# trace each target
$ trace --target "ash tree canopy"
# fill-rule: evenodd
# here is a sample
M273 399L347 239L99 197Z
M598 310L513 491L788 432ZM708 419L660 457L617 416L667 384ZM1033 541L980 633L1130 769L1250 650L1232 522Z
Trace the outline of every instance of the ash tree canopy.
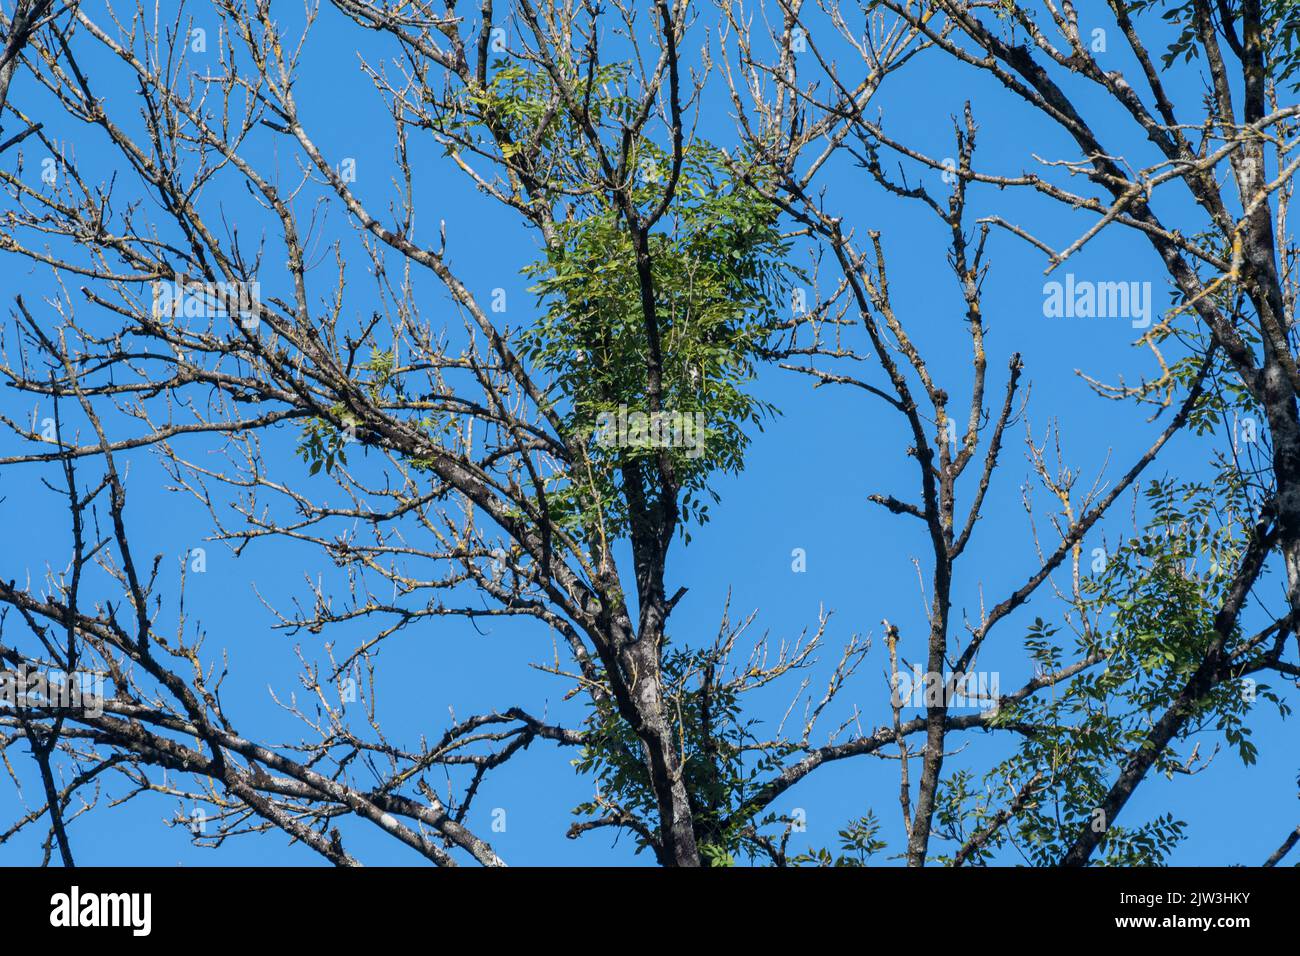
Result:
M261 0L207 0L173 10L116 2L15 0L0 7L0 258L8 319L1 344L4 508L43 532L11 536L0 569L0 748L9 780L0 840L40 862L80 863L79 835L153 813L160 847L179 840L220 854L259 840L298 863L304 848L338 866L381 860L502 866L523 815L553 863L574 846L670 865L1153 865L1197 846L1198 779L1292 757L1279 730L1300 679L1300 380L1294 326L1296 248L1287 217L1296 166L1297 17L1291 4L1248 0L1049 2L910 0L443 4L345 0L293 9ZM781 533L784 512L825 501L849 589L791 628L792 591L742 605L764 561L799 576L820 559ZM1077 267L1112 285L1140 274L1153 315L1067 320L1037 296ZM815 486L793 488L774 463L795 431L834 436ZM1273 853L1215 863L1279 863L1296 843L1295 819L1268 819ZM951 114L908 106L938 74Z

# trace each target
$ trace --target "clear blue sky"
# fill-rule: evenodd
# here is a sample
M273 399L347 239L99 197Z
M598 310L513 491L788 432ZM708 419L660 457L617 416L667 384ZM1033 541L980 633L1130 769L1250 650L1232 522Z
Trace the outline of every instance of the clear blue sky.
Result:
M807 379L769 370L754 388L783 411L754 438L744 474L722 481L712 521L671 559L669 588L690 587L672 619L675 640L702 643L714 635L729 592L733 617L759 610L752 632L791 637L815 626L819 605L834 611L826 653L810 688L817 693L839 646L853 632L876 638L866 663L822 730L860 704L870 721L884 721L882 617L917 636L925 619L912 556L930 573L920 523L889 514L865 500L872 492L911 497L915 471L897 415L863 394L809 389ZM138 554L162 553L172 569L193 546L208 548L208 573L189 578L186 613L206 630L209 657L227 652L232 667L222 698L237 729L265 740L294 739L299 732L269 698L298 688L294 643L321 657L320 638L279 633L254 592L285 608L310 579L338 580L330 562L310 549L282 542L250 547L238 558L205 540L210 520L191 498L170 492L149 453L130 454L128 521ZM1127 321L1043 318L1042 256L1005 232L991 237L992 269L985 287L991 394L999 398L1008 355L1022 352L1032 395L1028 416L1040 441L1050 419L1059 422L1068 459L1090 479L1109 454L1111 476L1123 472L1159 429L1140 409L1098 398L1075 372L1131 381L1153 369ZM455 715L520 706L574 726L583 714L577 703L560 700L569 687L527 665L550 661L551 637L540 625L443 620L420 626L388 644L381 657L381 715L394 741L437 736ZM1252 721L1261 758L1250 768L1226 751L1194 778L1143 784L1120 822L1132 824L1167 811L1188 822L1188 839L1169 861L1178 864L1258 864L1295 824L1297 758L1294 729L1261 703ZM844 166L827 170L827 203L858 230L882 229L897 309L952 395L964 396L969 362L961 299L944 258L947 245L939 223L919 206L883 195L863 171ZM951 117L970 98L980 127L978 167L1014 175L1031 157L1075 158L1069 143L984 75L930 55L889 84L876 103L894 136L936 156L953 155ZM565 840L571 809L592 791L567 763L576 754L540 741L487 778L468 821L512 864L633 862L629 839L611 850L608 832ZM360 191L380 210L391 195L391 129L371 83L358 72L356 43L373 53L377 42L325 5L306 52L296 94L320 147L332 158L355 157ZM417 229L428 242L445 219L452 267L476 294L507 288L511 325L527 324L536 313L519 269L536 255L535 239L493 201L475 191L434 148L417 152ZM151 796L74 821L70 830L79 864L318 864L320 859L278 835L236 838L217 851L192 848L184 830L163 825L180 807L174 798ZM959 567L954 618L997 601L1037 567L1019 488L1029 477L1022 424L1011 432L980 528ZM809 846L828 845L846 822L873 807L898 847L897 762L862 758L823 768L781 798L774 810L806 809ZM20 579L66 562L68 537L61 499L38 485L54 472L10 467L0 477L0 576ZM1113 229L1070 264L1080 278L1152 282L1163 304L1167 287L1161 265L1140 237ZM972 210L1037 227L1059 249L1085 229L1087 221L1019 193L973 189ZM1000 671L1003 689L1018 687L1032 671L1018 642L1034 616L1057 619L1060 610L1044 591L996 633L981 664ZM113 161L96 135L52 113L36 115L90 168L105 174ZM1116 110L1091 93L1079 98L1114 151L1150 154ZM1176 439L1148 474L1200 475L1212 441L1222 436ZM367 863L417 863L411 852L374 830L353 829L348 848ZM48 274L0 258L2 299L21 293L31 303L52 292ZM138 123L133 89L119 69L91 75L123 123ZM944 769L986 767L1005 745L978 735ZM241 190L204 196L207 205L261 228ZM733 142L727 104L717 99L700 131L718 143ZM1127 532L1130 511L1119 507L1085 543L1087 551ZM785 711L792 684L749 705L772 728ZM33 862L42 831L35 831L0 850L0 862ZM13 752L27 806L43 800L31 759ZM460 325L445 291L427 284L424 313ZM304 479L287 433L276 466L286 482ZM10 95L25 110L47 103L21 75ZM0 827L20 814L15 789L0 783ZM31 402L3 389L0 412L29 420ZM262 278L264 296L283 292L273 244ZM1178 73L1176 99L1201 96L1195 68ZM714 14L705 4L686 46L697 49ZM323 225L323 239L349 234L336 206ZM260 158L292 175L291 159L266 148ZM807 550L807 573L791 573L793 548ZM491 832L493 808L506 809L507 832ZM910 167L937 194L944 190L937 174ZM351 306L365 312L365 282L356 279ZM179 447L197 456L215 445L202 437ZM174 595L164 586L163 630L175 609ZM39 153L29 148L25 176L39 176ZM334 273L326 263L317 293L326 293ZM1128 70L1115 35L1109 57ZM1158 211L1176 218L1180 207L1157 204Z

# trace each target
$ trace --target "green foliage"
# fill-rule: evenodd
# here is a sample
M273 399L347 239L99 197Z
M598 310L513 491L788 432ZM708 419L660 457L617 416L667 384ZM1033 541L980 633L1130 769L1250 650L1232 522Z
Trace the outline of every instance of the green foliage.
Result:
M1262 0L1262 30L1266 70L1279 83L1294 81L1300 68L1300 52L1297 48L1297 40L1300 36L1300 5L1293 0ZM1185 62L1191 62L1201 55L1198 37L1195 0L1137 0L1129 5L1134 12L1160 8L1162 18L1178 31L1176 38L1171 42L1162 58L1166 69L1181 58ZM1244 42L1241 28L1242 0L1227 0L1214 6L1214 29L1221 48L1229 45L1224 40L1226 26L1222 23L1219 11L1226 7L1228 24L1238 40ZM1292 82L1292 90L1300 88L1300 82Z
M350 437L347 430L338 428L328 420L321 418L312 418L304 424L297 450L303 461L309 463L309 473L314 476L323 469L327 474L331 472L336 462L347 465L346 448ZM355 428L356 423L342 404L336 404L331 410L332 415Z
M637 125L638 98L629 94L633 69L627 62L592 65L556 48L554 67L568 93L583 104L583 120L555 105L563 98L553 74L531 63L505 58L493 64L488 81L451 94L450 106L436 117L451 151L466 148L495 151L530 182L531 202L550 205L557 221L540 258L527 269L543 314L516 334L519 347L569 434L591 449L591 465L551 477L546 490L552 519L581 535L617 538L628 531L629 509L623 493L629 477L654 490L658 456L671 457L682 534L689 539L690 525L706 523L717 496L709 478L741 470L749 432L774 410L746 391L757 353L777 320L777 307L798 272L787 263L789 246L778 229L778 210L732 174L730 157L699 139L687 144L671 204L647 239L662 363L661 412L704 422L703 448L597 441L598 427L625 408L628 414L651 413L647 362L650 346L634 234L613 194L599 185L599 160L587 139L590 129L607 137L607 154L623 161L633 203L642 215L661 206L671 177L672 157L653 143L648 132L622 140L623 124Z
M669 648L664 653L663 682L668 700L667 712L675 716L675 747L684 754L683 779L691 801L697 841L708 864L732 866L739 856L753 856L756 850L753 809L748 803L761 781L770 776L793 750L793 746L761 744L752 733L756 720L744 718L736 688L716 678L722 665L714 650L680 650ZM642 821L653 832L659 815L638 739L608 700L594 705L585 725L587 741L574 764L578 771L596 777L599 797L576 807L574 814L599 817L614 806ZM648 845L638 836L637 853Z
M945 780L939 799L938 826L955 840L964 841L1007 805L1036 772L1044 778L1023 811L971 858L982 863L1010 844L1034 866L1058 862L1083 827L1095 825L1094 809L1102 802L1127 754L1143 744L1153 715L1165 712L1200 663L1214 635L1214 619L1252 531L1248 490L1235 469L1223 468L1209 484L1168 479L1151 483L1144 493L1150 517L1144 528L1109 554L1104 570L1085 578L1076 611L1094 623L1079 630L1067 655L1058 628L1038 619L1029 627L1024 644L1037 669L1052 673L1069 660L1100 653L1106 659L1051 690L999 710L996 725L1032 725L1036 731L1024 736L1017 753L990 771L979 785L964 770ZM1249 766L1257 754L1246 721L1251 704L1236 680L1222 681L1155 764L1155 770L1169 777L1187 770L1188 756L1175 745L1213 732ZM1183 836L1184 825L1167 814L1134 826L1108 825L1096 862L1103 865L1152 865L1161 863ZM1273 702L1285 716L1289 708L1265 685L1258 686L1255 696ZM1236 626L1224 645L1229 654L1241 647L1244 634ZM1256 649L1241 656L1243 669L1263 650Z
M392 381L396 368L395 354L391 351L373 349L370 359L362 368L371 374L368 387L372 399L378 400L386 386Z
M504 59L494 62L486 88L466 88L455 95L453 113L441 119L443 128L463 138L478 137L487 148L488 130L504 131L503 157L508 161L518 160L525 144L536 150L541 159L539 171L558 185L586 181L586 174L580 163L581 151L574 146L584 134L568 110L550 108L557 94L553 78L544 70L532 68L520 62ZM600 64L589 72L586 64L578 64L561 56L556 65L573 94L588 106L590 121L597 127L608 119L630 120L637 106L634 100L622 92L631 68L625 63Z
M777 211L750 188L728 176L721 152L699 143L687 150L675 200L664 225L647 237L662 355L662 410L685 415L702 414L705 427L703 449L668 448L682 491L680 505L685 520L708 521L708 500L718 500L708 481L714 474L741 471L748 429L773 410L747 391L756 354L778 320L777 308L796 273L785 261L790 247L779 233ZM564 415L571 435L587 443L594 463L592 474L572 476L572 484L553 493L557 519L590 527L601 514L607 531L622 533L628 517L620 490L626 467L650 474L661 449L598 441L602 415L617 416L621 410L647 412L649 340L634 240L618 209L595 201L585 214L560 225L557 243L530 270L543 311L540 321L522 333L523 350L551 384L551 399ZM645 145L636 168L668 171L670 158ZM637 203L651 204L664 185L647 180L636 188Z
M322 469L329 475L336 463L347 464L346 446L356 438L355 432L360 422L342 403L336 403L331 409L329 418L313 418L304 423L296 450L303 461L309 464L309 473L316 476ZM362 380L372 401L379 401L384 390L393 382L396 369L394 353L375 349L368 361L361 366L361 371L366 374Z
M826 847L811 849L805 853L791 857L790 862L795 865L808 864L825 867L865 867L873 856L886 848L887 842L878 838L880 823L872 810L865 815L853 821L838 833L841 853L835 855Z

